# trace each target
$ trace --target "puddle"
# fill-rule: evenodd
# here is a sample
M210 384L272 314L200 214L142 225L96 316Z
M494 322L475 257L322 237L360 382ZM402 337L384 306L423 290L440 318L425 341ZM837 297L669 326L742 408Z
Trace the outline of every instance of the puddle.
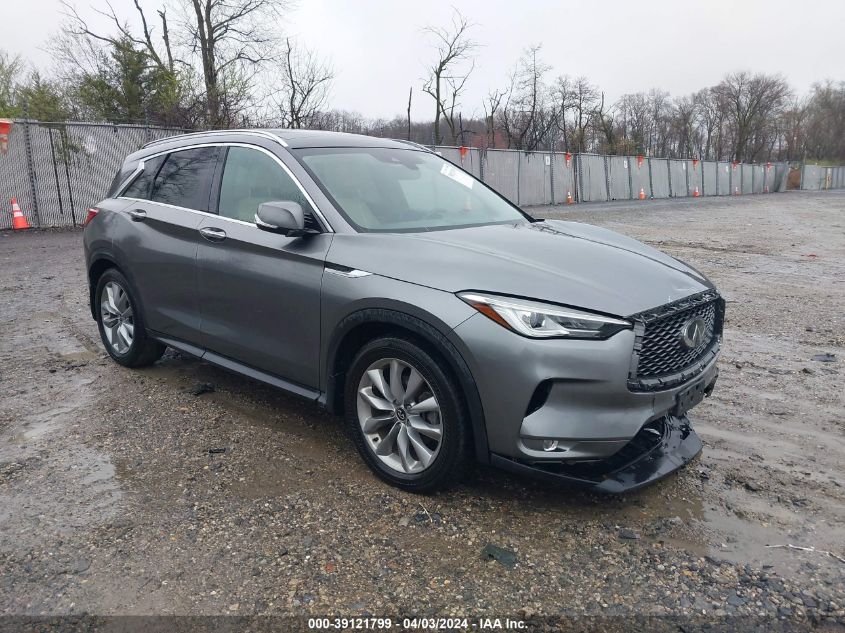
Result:
M13 424L11 437L5 442L0 442L0 460L14 457L19 449L14 447L41 440L57 428L73 420L75 412L84 408L92 397L88 388L95 379L70 373L48 402L41 406L35 403L34 407L18 417L17 424Z
M670 538L668 542L702 556L706 555L733 563L771 568L782 576L793 576L801 568L810 565L837 575L845 572L845 566L834 558L818 553L803 552L781 547L768 547L790 544L830 551L841 555L841 545L845 540L845 528L841 525L831 525L823 520L811 519L797 509L793 511L764 499L751 499L740 490L726 490L724 494L732 508L738 510L741 516L722 506L712 503L703 505L701 516L694 519L692 524L701 531L697 537Z
M86 350L81 351L74 351L60 354L60 358L63 360L72 362L91 361L99 359L101 355L97 353Z
M11 465L12 485L0 487L0 526L5 534L16 534L15 545L19 547L36 542L43 530L65 533L98 523L116 512L122 493L115 475L115 468L108 456L81 443L68 431L71 426L82 422L95 399L90 389L95 377L70 374L52 375L46 387L51 387L46 397L40 394L34 397L32 404L12 417L13 422L5 437L0 439L0 465Z
M25 466L23 470L16 474L16 485L3 488L0 492L0 527L4 533L17 535L18 545L28 543L30 538L37 539L37 534L46 530L64 533L99 523L115 514L122 496L122 492L115 477L115 468L106 455L78 445L64 448ZM45 485L44 472L49 483Z

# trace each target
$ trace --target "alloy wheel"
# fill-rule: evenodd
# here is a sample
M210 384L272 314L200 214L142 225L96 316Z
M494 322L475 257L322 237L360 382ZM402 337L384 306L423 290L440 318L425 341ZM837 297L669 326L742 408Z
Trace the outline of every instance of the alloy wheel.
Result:
M103 288L101 296L101 320L106 339L113 350L118 354L126 354L131 347L134 339L134 314L127 292L121 285L113 281L109 281Z
M390 468L401 473L410 474L422 472L432 464L440 449L443 431L440 406L430 385L418 370L408 362L394 358L379 360L371 364L361 377L358 388L357 411L359 424L368 444L380 461Z

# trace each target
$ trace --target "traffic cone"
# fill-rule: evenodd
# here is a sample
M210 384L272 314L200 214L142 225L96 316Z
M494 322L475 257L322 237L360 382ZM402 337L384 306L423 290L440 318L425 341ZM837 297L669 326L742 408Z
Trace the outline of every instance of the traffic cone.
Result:
M700 197L700 193L698 187L696 186L693 193L693 197Z
M13 219L12 226L14 230L19 230L31 228L18 203L16 198L14 196L11 200Z
M645 192L644 191L644 187L641 187L639 194L639 199L641 200L645 200L646 198Z
M770 186L766 185L765 184L764 193L769 193L769 187Z
M570 191L567 191L566 202L568 204L573 204L573 202L574 202Z

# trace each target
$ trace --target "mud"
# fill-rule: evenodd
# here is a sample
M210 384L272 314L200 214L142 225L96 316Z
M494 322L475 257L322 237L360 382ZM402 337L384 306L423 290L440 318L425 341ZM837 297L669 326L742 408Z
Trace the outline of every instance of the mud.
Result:
M684 260L709 275L729 302L717 391L690 415L706 446L700 458L679 474L641 492L609 498L479 468L455 490L425 498L383 486L360 462L337 419L269 387L171 351L153 367L135 372L115 365L105 355L89 312L79 232L0 233L0 614L212 614L439 613L681 613L845 615L845 564L827 554L768 547L789 544L845 555L845 395L842 364L845 360L845 195L830 192L532 209L535 214L591 222L631 235ZM512 569L481 559L488 542L515 552L517 563ZM189 392L200 383L212 383L216 391L195 396ZM821 353L836 353L835 363L812 362Z

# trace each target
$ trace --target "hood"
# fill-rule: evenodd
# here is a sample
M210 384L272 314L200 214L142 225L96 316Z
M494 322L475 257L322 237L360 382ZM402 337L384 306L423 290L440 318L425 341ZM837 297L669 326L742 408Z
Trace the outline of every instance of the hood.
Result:
M326 261L449 292L475 290L546 301L622 316L627 316L677 300L713 287L705 277L689 266L636 240L608 230L581 223L548 220L543 222L485 226L416 233L367 233L335 235Z

